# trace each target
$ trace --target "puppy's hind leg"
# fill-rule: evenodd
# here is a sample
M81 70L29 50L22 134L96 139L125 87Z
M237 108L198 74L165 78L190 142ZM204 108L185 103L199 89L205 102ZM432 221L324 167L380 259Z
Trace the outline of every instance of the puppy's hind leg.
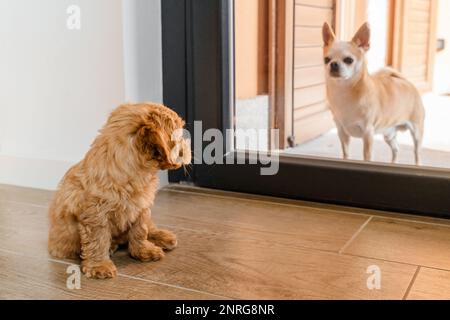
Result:
M79 232L77 223L75 219L65 218L55 215L51 217L51 220L48 241L48 248L50 255L56 258L63 259L74 259L79 258L81 248Z

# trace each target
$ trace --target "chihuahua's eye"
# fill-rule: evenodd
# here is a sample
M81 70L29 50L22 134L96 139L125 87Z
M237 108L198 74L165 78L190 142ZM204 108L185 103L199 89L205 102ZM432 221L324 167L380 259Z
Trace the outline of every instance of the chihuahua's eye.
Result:
M354 61L354 59L350 57L348 57L344 59L344 63L348 64L349 65L353 63Z
M324 59L324 61L326 65L330 63L331 62L331 58L327 57Z

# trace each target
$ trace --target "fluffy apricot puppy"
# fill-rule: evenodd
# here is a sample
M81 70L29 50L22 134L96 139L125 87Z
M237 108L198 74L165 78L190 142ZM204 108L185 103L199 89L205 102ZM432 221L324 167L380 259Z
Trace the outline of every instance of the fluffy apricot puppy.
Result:
M182 136L183 121L176 113L162 105L152 104L121 105L113 111L83 160L71 168L63 178L50 208L49 253L56 258L74 258L81 257L81 268L88 278L110 278L116 276L116 268L109 256L122 244L128 244L128 249L131 256L142 261L153 261L161 259L164 255L163 250L173 250L177 244L176 236L172 232L159 229L152 223L150 209L154 200L158 182L157 171L176 169L191 162L190 142Z

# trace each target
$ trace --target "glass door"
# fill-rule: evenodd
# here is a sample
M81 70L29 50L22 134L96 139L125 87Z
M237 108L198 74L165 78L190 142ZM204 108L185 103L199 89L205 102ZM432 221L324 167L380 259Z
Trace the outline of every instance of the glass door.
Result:
M448 217L450 213L450 168L445 145L450 136L443 128L436 130L445 120L446 96L434 93L435 75L430 71L441 68L435 46L438 26L435 0L419 1L411 5L401 1L332 1L284 0L186 1L183 5L170 0L163 3L164 102L186 117L192 138L194 154L193 172L187 177L182 174L172 174L171 182L185 181L204 187L387 210ZM356 118L357 127L342 128L346 118L330 106L330 63L344 64L342 77L357 64L365 65L367 60L367 75L377 68L389 66L398 70L382 71L388 76L417 91L427 115L421 149L421 162L416 166L414 136L407 136L408 124L391 120L389 110L379 116L397 129L388 134L389 127L373 130L370 142L370 157L367 157L367 137L358 132L362 125ZM356 32L364 21L380 22L373 30L368 54L367 31ZM348 41L332 49L328 48L330 37ZM345 79L331 79L341 86ZM395 150L397 154L396 163L392 162ZM356 52L347 46L356 46ZM324 22L330 27L323 30ZM430 101L442 101L442 105Z

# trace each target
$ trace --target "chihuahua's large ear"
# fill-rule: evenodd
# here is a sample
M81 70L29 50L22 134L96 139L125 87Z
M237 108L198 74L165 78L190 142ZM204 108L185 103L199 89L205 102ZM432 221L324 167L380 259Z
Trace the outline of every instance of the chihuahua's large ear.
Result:
M322 29L322 34L323 38L324 46L327 46L331 44L335 41L336 37L334 32L330 26L327 22L325 22Z
M352 42L365 51L368 51L370 48L370 39L371 33L369 23L365 22L360 28L355 35L352 40Z

